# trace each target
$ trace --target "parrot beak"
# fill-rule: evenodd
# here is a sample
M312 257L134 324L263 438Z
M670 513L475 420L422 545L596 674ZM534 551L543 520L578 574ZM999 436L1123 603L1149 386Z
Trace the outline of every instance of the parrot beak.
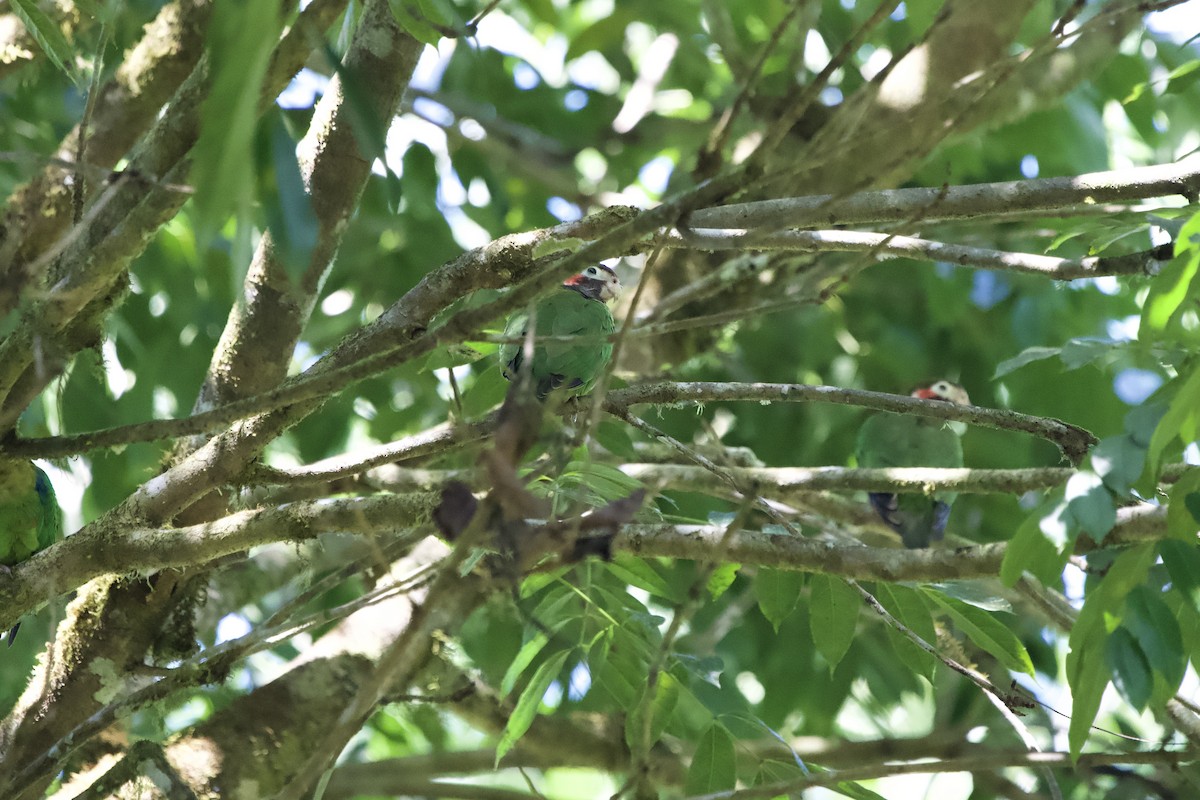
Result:
M615 275L611 275L608 279L604 280L599 293L600 299L605 302L610 302L615 300L619 297L622 290L622 285L619 280Z

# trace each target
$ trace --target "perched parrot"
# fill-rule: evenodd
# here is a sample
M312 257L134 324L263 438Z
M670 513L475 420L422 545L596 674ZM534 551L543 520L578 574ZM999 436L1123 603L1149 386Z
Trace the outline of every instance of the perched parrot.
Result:
M612 355L613 346L606 338L615 331L615 322L607 304L619 294L621 285L614 271L603 265L590 267L565 281L561 291L553 292L535 306L535 336L593 336L595 340L534 342L531 372L538 399L543 400L553 391L563 389L568 397L587 394ZM509 380L515 380L524 360L523 344L507 343L498 348L503 376ZM510 318L505 329L506 337L525 337L530 316L521 311Z
M863 468L889 468L922 467L956 468L964 466L960 436L942 420L912 415L883 412L870 416L859 431L856 453L858 465ZM940 492L929 495L914 493L900 494L873 492L868 495L872 506L885 523L901 535L904 545L909 548L925 548L933 540L942 539L956 493ZM968 395L962 387L944 379L917 389L911 393L913 397L938 400L963 405L971 404Z
M61 539L63 531L62 518L53 487L45 472L31 462L23 460L0 460L0 573L8 573L12 567ZM9 632L7 637L10 647L20 625L19 621Z

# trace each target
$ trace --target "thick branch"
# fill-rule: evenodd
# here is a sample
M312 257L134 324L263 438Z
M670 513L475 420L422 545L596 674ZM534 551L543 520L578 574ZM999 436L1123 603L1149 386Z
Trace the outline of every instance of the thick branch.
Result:
M1195 762L1197 756L1191 751L1156 750L1147 752L1119 753L1087 753L1074 760L1068 752L997 752L941 760L903 763L882 763L813 774L797 780L766 784L747 789L693 796L687 800L750 800L754 798L768 798L783 794L795 794L812 787L835 785L844 781L860 781L905 774L928 774L950 772L991 772L1004 767L1050 767L1087 769L1106 765L1143 764L1174 766Z
M793 468L725 468L743 485L755 486L774 499L785 499L793 495L801 496L816 491L904 491L917 492L952 491L962 493L1005 493L1016 494L1050 488L1063 484L1076 471L1068 468L991 469L905 468L883 469L855 469L840 467L797 467ZM711 472L699 467L675 464L623 464L620 470L650 486L705 492L719 492L727 488L726 484Z
M680 382L661 382L637 385L610 392L605 401L607 407L619 412L633 405L647 404L664 405L735 401L806 402L829 402L967 423L988 427L1025 432L1054 442L1073 463L1079 463L1097 439L1088 431L1055 419L1030 416L1018 412L921 400L905 396L836 387L798 384Z
M711 250L777 250L807 252L826 252L837 251L866 253L880 259L895 258L924 259L985 269L1033 274L1056 280L1070 280L1107 275L1144 275L1153 273L1161 261L1171 259L1171 248L1121 256L1099 256L1071 259L958 245L913 237L856 231L802 231L794 230L761 232L751 229L701 229L668 235L664 241L667 246Z
M209 563L216 558L277 541L304 541L326 532L348 531L366 534L399 533L418 525L437 502L436 492L297 503L276 508L238 512L217 521L178 528L143 528L125 529L94 523L14 568L11 580L0 582L0 627L8 626L49 598L58 596L94 578L107 574L147 573L171 567L179 568Z
M771 230L904 221L919 219L923 221L972 218L1021 210L1051 210L1073 205L1123 201L1179 195L1193 203L1200 195L1200 156L1192 156L1176 163L1084 174L1076 176L956 186L879 190L858 193L839 198L829 194L758 201L697 210L688 219L689 227L699 228Z

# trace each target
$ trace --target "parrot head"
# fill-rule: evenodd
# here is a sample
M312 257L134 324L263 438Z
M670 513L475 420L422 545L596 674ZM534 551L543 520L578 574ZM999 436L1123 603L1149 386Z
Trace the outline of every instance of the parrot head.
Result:
M940 380L931 384L919 387L911 392L911 396L919 399L944 401L963 406L971 405L968 394L963 387L947 380Z
M563 286L576 291L589 299L604 302L608 302L617 298L621 290L621 283L612 269L603 265L594 265L564 281Z

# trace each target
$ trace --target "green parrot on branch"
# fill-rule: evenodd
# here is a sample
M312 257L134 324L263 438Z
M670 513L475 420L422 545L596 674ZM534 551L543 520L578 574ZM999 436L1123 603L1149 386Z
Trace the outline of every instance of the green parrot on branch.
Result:
M580 396L589 392L611 357L614 345L606 338L615 332L615 322L607 303L618 296L621 285L614 271L605 265L595 265L567 279L560 290L552 293L537 303L534 309L534 337L576 336L578 341L534 341L531 361L528 365L538 399L543 401L553 392L561 390L567 398ZM503 376L512 382L525 365L525 345L513 342L501 345L498 353ZM530 320L529 313L519 312L509 318L504 335L514 339L527 336Z
M963 454L959 435L942 419L884 412L870 416L860 429L856 450L858 466L864 468L894 468L917 467L957 468L963 467ZM956 492L936 492L932 494L871 492L868 496L871 505L887 525L899 533L906 548L926 548L932 540L942 540ZM946 379L913 390L910 396L970 406L969 397L963 388Z
M31 462L24 460L0 460L0 573L10 573L13 567L62 538L63 532L62 518L53 487L46 473ZM19 621L8 633L7 639L10 647L20 626Z

